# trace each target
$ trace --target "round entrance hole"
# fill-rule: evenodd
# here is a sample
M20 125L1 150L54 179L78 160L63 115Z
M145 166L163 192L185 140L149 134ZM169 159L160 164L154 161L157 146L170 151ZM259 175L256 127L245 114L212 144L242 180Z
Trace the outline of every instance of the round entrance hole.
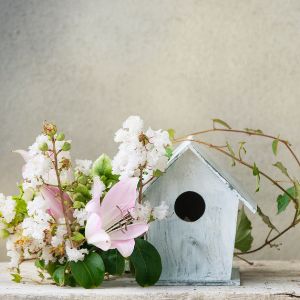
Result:
M188 222L194 222L196 221L203 216L206 207L205 202L202 196L199 194L195 192L191 191L187 191L178 196L178 197L175 202L174 209L177 216L181 219Z

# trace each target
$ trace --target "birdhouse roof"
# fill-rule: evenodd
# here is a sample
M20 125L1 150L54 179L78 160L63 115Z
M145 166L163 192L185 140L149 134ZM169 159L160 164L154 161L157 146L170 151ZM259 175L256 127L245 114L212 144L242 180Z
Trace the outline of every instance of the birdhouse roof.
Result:
M175 149L171 158L168 163L167 169L181 157L187 150L191 150L195 155L197 157L218 177L220 178L222 182L230 188L249 210L255 213L257 209L257 204L249 194L241 188L241 184L240 184L229 174L223 170L219 167L217 165L209 155L207 151L197 143L192 141L187 141L182 143ZM155 182L153 181L159 180L159 177L150 182L145 188L144 192Z

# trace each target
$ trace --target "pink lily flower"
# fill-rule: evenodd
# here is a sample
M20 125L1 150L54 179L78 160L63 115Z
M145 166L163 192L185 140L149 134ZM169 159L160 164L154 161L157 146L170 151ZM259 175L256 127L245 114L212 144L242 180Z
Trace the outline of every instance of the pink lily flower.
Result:
M133 251L135 243L134 238L138 237L148 231L148 225L147 223L134 220L130 214L130 211L135 207L135 203L137 196L137 190L138 178L127 178L120 181L112 187L100 204L100 198L103 189L101 181L95 178L93 190L93 199L87 204L86 209L89 213L86 225L85 234L88 243L96 246L104 251L111 249L116 249L120 252L122 256L127 257L131 255Z
M49 207L48 212L53 218L57 221L62 218L64 218L63 207L60 197L59 193L59 189L56 187L51 186L43 185L40 189L42 196L46 202L48 207ZM73 211L70 209L72 205L72 201L68 194L64 192L63 193L63 201L64 201L68 204L68 208L67 215L68 219L71 220L73 219Z

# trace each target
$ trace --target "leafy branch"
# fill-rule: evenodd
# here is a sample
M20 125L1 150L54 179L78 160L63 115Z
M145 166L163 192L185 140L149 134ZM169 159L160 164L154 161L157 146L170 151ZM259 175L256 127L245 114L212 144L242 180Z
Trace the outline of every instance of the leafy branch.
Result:
M247 217L243 208L239 212L237 228L235 248L241 250L233 254L249 264L250 262L241 256L256 252L268 246L273 247L279 247L274 242L284 234L297 225L300 221L299 215L300 191L300 185L298 180L291 177L286 167L280 162L276 162L273 166L280 170L288 179L287 181L273 179L272 176L258 168L256 164L248 162L244 159L242 153L246 155L245 142L243 141L239 142L239 146L238 155L236 155L232 146L226 141L226 147L213 144L199 138L200 135L219 132L234 134L241 134L251 136L264 138L272 140L272 150L275 157L278 152L278 144L283 144L288 150L298 167L300 167L300 161L291 145L287 140L271 135L263 133L261 130L257 129L256 130L247 128L243 130L237 129L233 129L225 122L219 119L213 119L213 128L195 132L186 136L174 139L174 143L193 140L192 141L212 149L228 157L232 160L232 167L238 163L252 170L253 175L256 177L257 182L256 193L260 188L260 178L264 177L282 192L277 198L277 203L278 213L283 212L291 201L294 203L295 211L290 225L280 231L273 225L269 217L263 213L259 206L257 209L258 214L262 220L269 228L269 230L264 242L259 246L250 251L253 240L251 233L252 228L250 220ZM293 184L291 188L287 189L280 183L288 183ZM216 124L218 124L226 128L216 128Z

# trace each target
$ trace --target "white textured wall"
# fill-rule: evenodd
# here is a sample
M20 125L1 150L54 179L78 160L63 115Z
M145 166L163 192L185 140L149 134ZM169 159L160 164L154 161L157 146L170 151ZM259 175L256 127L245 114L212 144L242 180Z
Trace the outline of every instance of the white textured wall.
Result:
M299 130L300 126L299 110L300 92L300 0L271 0L167 1L130 0L110 1L58 1L0 0L0 134L1 140L0 183L1 191L8 194L16 191L15 184L20 178L21 159L10 152L14 149L23 148L30 144L38 133L43 120L53 120L73 138L74 157L95 159L101 152L115 154L116 146L113 142L113 133L129 114L139 114L155 128L175 128L179 134L185 133L210 126L210 118L220 117L237 127L258 127L275 134L280 133L291 141L300 152ZM281 252L271 249L258 253L255 258L300 258L299 228L283 237L284 245ZM256 198L268 212L275 214L275 189L267 184ZM269 160L270 144L256 142L257 149L254 158L263 169ZM236 173L243 181L244 185L252 190L254 179L241 168ZM288 222L291 210L276 218L278 226L282 226ZM261 222L255 221L256 235L262 238ZM281 159L287 159L288 155L284 154ZM2 248L0 257L5 258ZM227 168L229 163L222 161Z

